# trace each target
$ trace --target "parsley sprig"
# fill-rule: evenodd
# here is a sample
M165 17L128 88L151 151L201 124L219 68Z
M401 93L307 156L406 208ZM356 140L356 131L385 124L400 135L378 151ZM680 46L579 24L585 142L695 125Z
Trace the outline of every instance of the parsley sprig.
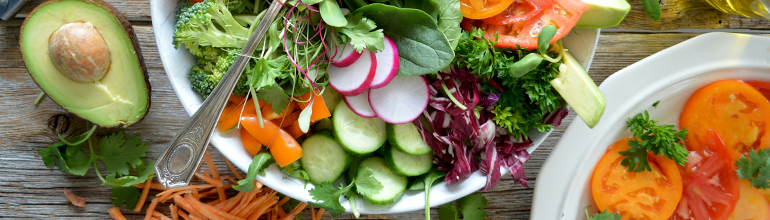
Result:
M355 196L350 192L354 185L355 187L355 191L362 195L374 195L382 191L383 185L373 176L375 171L367 167L365 167L358 170L355 178L346 186L341 185L335 189L334 184L329 182L315 185L314 189L309 190L310 194L316 202L308 202L308 204L328 210L333 217L339 216L346 210L340 203L339 198L343 195L350 197Z
M646 110L642 113L638 114L634 117L627 120L627 124L634 136L634 140L628 141L629 150L619 152L619 154L626 157L621 162L622 165L628 167L629 171L633 172L652 171L647 159L648 151L656 155L662 155L672 160L682 166L687 160L686 158L689 153L681 144L687 135L687 129L677 131L674 125L657 125L657 121L651 120Z
M594 215L589 215L588 210L591 206L588 206L585 211L587 219L590 220L620 220L622 215L611 212L607 209L599 213L595 213Z
M752 150L747 156L743 156L738 160L735 163L738 168L736 171L739 178L749 180L752 186L758 189L765 189L770 188L770 149L762 149L758 151Z
M97 126L95 124L90 130L69 140L65 139L59 134L60 141L37 151L47 167L56 166L64 172L82 176L93 166L97 176L104 184L113 187L112 197L114 206L120 206L125 202L128 208L133 209L140 196L139 190L132 186L144 182L154 174L154 161L147 164L142 159L149 148L138 136L126 137L122 131L115 132L107 136L101 137L98 143L98 151L94 150L91 138ZM99 160L103 164L107 177L103 177L98 167ZM130 175L131 170L135 170L136 175ZM84 151L84 146L88 144L88 150Z

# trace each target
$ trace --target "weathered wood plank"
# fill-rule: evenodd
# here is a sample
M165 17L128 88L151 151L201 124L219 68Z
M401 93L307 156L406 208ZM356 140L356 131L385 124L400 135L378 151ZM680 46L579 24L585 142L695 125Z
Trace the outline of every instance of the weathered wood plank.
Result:
M646 30L698 29L770 29L770 21L757 18L749 18L741 16L727 14L717 10L712 7L704 0L660 0L662 17L658 22L651 19L645 14L640 0L629 0L632 9L621 24L615 28Z
M113 0L104 0L108 3L117 9L127 17L131 21L150 21L151 16L150 5L150 0L129 0L125 1ZM27 14L33 10L37 6L47 1L48 0L32 0L24 6L22 8L19 12L19 14Z

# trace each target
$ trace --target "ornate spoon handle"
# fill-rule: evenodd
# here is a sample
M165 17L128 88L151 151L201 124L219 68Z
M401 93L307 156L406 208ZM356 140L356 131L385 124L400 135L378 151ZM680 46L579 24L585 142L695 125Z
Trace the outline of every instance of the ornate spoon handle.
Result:
M274 20L282 6L279 0L274 0L263 17L258 24L253 34L249 39L245 46L228 71L200 108L195 112L174 138L168 148L160 157L155 165L156 176L161 184L167 188L179 187L188 185L202 158L209 143L217 121L227 101L243 71L256 48L257 43L261 41L270 25Z

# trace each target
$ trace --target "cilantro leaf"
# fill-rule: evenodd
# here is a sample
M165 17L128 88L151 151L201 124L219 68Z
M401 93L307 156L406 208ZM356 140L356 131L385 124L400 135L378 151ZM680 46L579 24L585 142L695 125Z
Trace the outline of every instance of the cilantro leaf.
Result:
M627 125L633 134L634 139L628 142L630 147L628 150L619 152L621 155L626 156L620 163L627 167L630 172L640 172L646 170L651 170L650 166L648 163L646 153L651 152L656 155L661 155L666 157L683 166L687 160L686 156L690 153L682 145L688 131L684 129L677 131L674 125L657 125L657 121L650 119L649 114L646 110L642 113L638 113L635 117L627 119Z
M254 156L253 160L249 167L246 177L242 180L238 181L238 185L232 187L232 188L242 192L251 192L254 188L254 181L257 175L260 174L264 175L264 169L271 164L275 162L271 154L262 152Z
M356 190L359 194L364 195L369 195L369 196L377 194L383 189L383 185L374 177L374 170L368 167L364 167L360 169L359 168L357 176L354 182L356 186Z
M246 83L256 90L259 90L276 84L276 78L281 76L283 69L287 67L288 57L285 55L283 55L278 57L270 59L265 58L256 60L254 68L247 70L246 73L248 79Z
M271 109L277 114L281 114L288 105L290 100L290 98L279 85L276 84L271 87L267 88L263 88L257 91L259 98L265 100L266 105L272 105Z
M590 206L586 208L586 216L588 220L621 220L621 215L611 212L607 209L599 213L597 213L593 214L595 215L589 216L588 211L590 207Z
M443 205L438 208L438 212L440 219L441 220L459 220L459 214L457 208L454 204L450 202Z
M313 189L309 190L309 193L316 202L308 202L308 204L325 209L331 211L344 212L345 210L343 206L339 203L339 197L347 191L352 187L354 183L349 184L347 187L340 189L335 188L332 183L323 183L319 185L315 185Z
M138 173L134 176L123 176L119 178L116 178L115 175L108 175L105 179L107 180L102 184L107 185L114 187L128 187L145 182L147 179L151 178L151 175L155 173L154 166L155 162L154 161L147 164L148 165L141 164L137 166Z
M758 189L765 189L770 188L770 149L762 149L757 151L752 150L748 155L748 159L745 155L735 162L735 163L738 168L736 171L739 178L749 180L752 186Z
M112 190L111 196L113 199L113 203L116 207L120 207L125 203L128 209L133 209L138 202L139 198L141 195L140 191L136 188L132 186L127 187L113 187L113 192Z
M482 220L486 219L486 213L487 213L484 209L487 203L487 199L480 194L474 193L462 198L457 201L459 209L463 215L463 219L468 220L472 220L477 219Z
M141 141L139 136L124 138L124 134L122 131L114 133L106 137L102 137L99 142L99 152L92 156L101 161L105 166L108 175L129 175L129 169L142 164L143 160L140 158L145 156L145 152L149 149L147 145Z
M46 146L48 147L38 150L38 154L41 155L45 165L50 168L54 165L64 172L70 173L76 175L83 176L91 166L90 162L91 162L90 158L81 150L82 144L74 146L69 146L61 142Z
M339 32L345 35L349 38L349 42L359 53L366 49L373 52L378 52L384 50L384 35L382 29L374 30L377 27L375 22L365 17L362 14L358 13L347 16L347 26L340 28Z

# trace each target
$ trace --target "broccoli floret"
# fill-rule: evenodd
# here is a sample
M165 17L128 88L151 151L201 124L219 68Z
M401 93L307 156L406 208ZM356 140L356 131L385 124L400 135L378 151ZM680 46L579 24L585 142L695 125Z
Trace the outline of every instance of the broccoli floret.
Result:
M189 52L203 60L214 60L218 57L224 53L224 50L210 46L201 46L198 44L193 42L189 42L184 44L186 48L187 48Z
M201 46L228 47L241 48L244 46L251 34L248 28L238 23L229 10L226 0L206 0L202 2L193 4L188 7L181 7L177 14L174 38L174 44L177 48L181 43L195 43Z
M191 86L194 91L206 98L214 89L233 63L240 52L239 50L228 50L221 53L221 55L213 59L204 59L199 56L198 64L197 66L193 66L188 76L191 82ZM246 75L241 75L235 89L234 89L233 94L240 96L245 95L249 89Z

